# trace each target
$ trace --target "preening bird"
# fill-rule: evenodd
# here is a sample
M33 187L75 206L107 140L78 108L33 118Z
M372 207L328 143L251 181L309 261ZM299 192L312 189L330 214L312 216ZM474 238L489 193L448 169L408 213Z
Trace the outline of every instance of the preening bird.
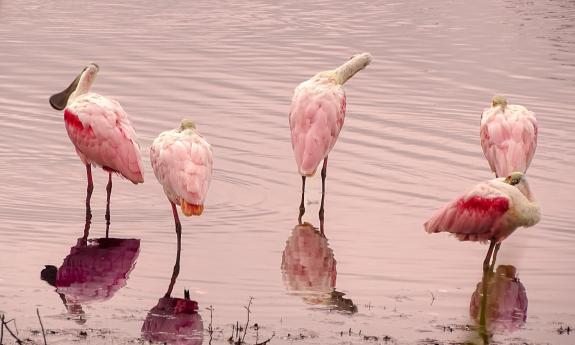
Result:
M514 172L505 178L498 178L477 184L466 193L448 204L437 212L433 217L424 224L425 229L428 233L447 232L451 233L461 241L478 241L483 242L490 241L490 246L484 262L484 271L488 268L495 244L500 243L519 227L529 227L538 223L540 219L540 210L530 190L526 177L520 172Z
M171 204L176 228L177 240L177 255L173 278L165 297L170 296L180 265L181 237L181 226L176 205L180 205L183 214L189 216L202 214L204 207L204 203L212 177L212 150L210 145L198 132L193 121L183 119L179 128L161 133L153 142L150 151L151 162L155 176L162 186L167 197Z
M492 101L492 106L484 111L481 118L480 130L481 144L484 154L489 163L491 169L496 175L496 177L504 177L516 171L526 173L535 152L537 144L538 124L534 113L519 105L508 105L505 97L501 96L495 96Z
M136 133L129 119L128 115L117 101L90 91L100 68L94 63L89 63L65 90L50 97L50 105L57 110L64 110L65 127L78 155L86 167L88 181L86 203L87 221L91 219L90 200L93 188L91 165L101 166L109 175L107 187L106 228L106 234L108 234L110 219L110 200L112 185L112 173L117 173L136 184L144 182L140 151Z
M322 223L324 210L325 183L328 155L335 144L344 122L346 107L346 99L343 84L358 72L366 67L372 60L371 54L363 53L354 56L348 61L336 69L318 73L310 79L303 82L296 87L293 95L289 119L292 146L298 170L302 178L302 197L300 207L299 223L305 211L304 198L306 177L313 176L323 159L323 166L321 171L322 183L322 196L319 216Z

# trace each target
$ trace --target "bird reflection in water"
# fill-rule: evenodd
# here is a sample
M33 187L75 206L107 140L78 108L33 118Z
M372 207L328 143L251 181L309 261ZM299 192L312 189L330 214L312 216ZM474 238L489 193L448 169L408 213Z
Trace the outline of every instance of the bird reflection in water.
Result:
M85 227L84 236L78 239L76 244L70 250L70 254L66 256L61 266L57 268L52 265L46 265L41 272L41 279L55 287L68 312L79 323L85 323L84 311L82 305L94 302L101 302L112 298L116 292L125 286L131 272L134 267L139 254L140 240L136 239L104 238L88 239L90 225L88 221Z
M284 281L288 290L302 295L305 302L312 305L324 305L337 310L353 313L357 312L357 307L350 298L344 298L345 294L335 290L337 277L336 262L333 251L329 247L327 237L310 223L297 224L287 242L283 254L281 267Z
M493 332L500 331L512 332L523 326L526 320L528 301L525 287L517 277L517 272L515 267L511 265L499 265L495 271L493 271L493 265L484 275L481 282L479 282L471 298L470 305L470 315L478 324L478 328L479 334L485 344L488 344Z
M177 246L176 264L174 266L171 278L167 292L159 299L157 303L148 313L141 330L144 338L149 341L159 342L173 344L201 345L203 341L203 322L200 314L198 314L198 303L190 299L189 291L184 289L184 298L178 298L170 297L180 271L180 262L181 246ZM180 233L178 233L178 241L180 241Z

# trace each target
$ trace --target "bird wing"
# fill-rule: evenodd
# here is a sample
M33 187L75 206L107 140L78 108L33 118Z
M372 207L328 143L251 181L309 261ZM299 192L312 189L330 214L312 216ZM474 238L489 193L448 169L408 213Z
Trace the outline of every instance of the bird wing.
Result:
M193 205L203 205L210 184L212 173L212 149L208 142L193 130L187 130L180 132L174 130L165 132L155 139L150 150L150 157L155 176L163 186L167 196L172 202L180 204L180 198Z
M117 172L134 183L142 183L144 179L140 151L135 131L130 122L127 114L117 101L93 93L89 93L79 97L65 109L65 125L69 136L76 148L88 161L102 166L110 170Z
M344 122L346 104L345 95L342 87L338 85L317 85L307 80L295 89L289 117L292 145L299 173L305 176L313 175L321 161L327 156L335 144Z
M511 198L501 191L488 181L477 185L465 194L448 204L437 212L433 217L424 224L425 229L428 233L447 232L452 233L461 240L476 240L483 241L492 238L500 222L511 206Z
M483 114L480 129L481 144L484 154L488 161L492 170L499 177L506 176L512 172L519 171L525 173L530 164L536 149L538 128L537 121L533 113L521 106L511 105L503 114L498 107L487 109Z

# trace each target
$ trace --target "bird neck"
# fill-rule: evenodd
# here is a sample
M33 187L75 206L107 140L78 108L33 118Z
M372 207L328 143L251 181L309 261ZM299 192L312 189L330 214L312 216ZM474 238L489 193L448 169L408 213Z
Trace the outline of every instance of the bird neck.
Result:
M354 56L349 60L334 70L335 75L337 84L343 85L346 82L358 72L365 68L370 63L372 58L369 53L363 53Z
M96 74L89 70L85 70L82 74L79 81L75 91L71 94L69 98L68 103L69 104L76 98L81 95L85 94L89 92L95 80Z

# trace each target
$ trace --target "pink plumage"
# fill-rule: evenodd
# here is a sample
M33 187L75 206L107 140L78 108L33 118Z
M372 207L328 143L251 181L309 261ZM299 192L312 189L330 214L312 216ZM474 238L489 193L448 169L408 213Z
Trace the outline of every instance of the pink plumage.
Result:
M481 144L484 154L488 161L492 171L499 177L503 177L515 171L517 171L525 173L530 164L536 149L537 143L538 126L534 113L519 105L507 105L506 101L503 97L495 96L492 107L485 110L482 115L480 129Z
M295 89L289 118L292 146L299 173L303 176L310 176L314 175L320 163L329 153L335 144L344 122L346 106L346 99L342 85L337 84L335 76L325 73L321 73L302 83Z
M192 121L183 120L180 128L162 133L153 141L150 151L150 157L155 176L163 187L165 194L171 202L181 206L185 215L198 215L202 213L204 203L212 177L212 150L209 144L197 131Z
M520 226L529 227L539 222L539 208L532 198L526 179L521 173L516 173L508 180L513 180L516 185L509 184L502 178L490 180L477 185L467 192L441 209L429 220L423 225L428 233L447 232L454 234L461 241L482 241L495 240L495 242L501 242Z
M85 93L76 98L65 108L65 125L70 139L75 146L77 154L85 164L96 164L108 171L117 172L135 184L144 182L143 171L139 146L137 142L135 131L131 124L127 114L118 102L103 96L93 93Z

